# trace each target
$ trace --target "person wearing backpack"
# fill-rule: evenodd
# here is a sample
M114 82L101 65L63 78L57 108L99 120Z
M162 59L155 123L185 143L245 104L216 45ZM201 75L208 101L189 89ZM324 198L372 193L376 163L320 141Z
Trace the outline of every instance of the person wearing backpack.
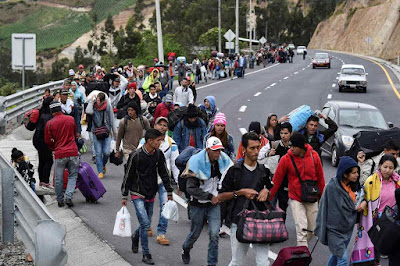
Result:
M203 149L203 142L204 138L207 133L206 123L198 115L198 111L196 106L191 103L187 109L187 113L182 120L178 122L174 129L173 139L175 140L181 153L187 146L192 146L199 149Z
M325 186L324 174L321 162L317 152L308 144L306 144L306 138L301 134L296 132L290 137L291 147L287 154L282 157L279 163L273 178L273 187L270 192L269 199L273 199L280 188L286 176L288 179L289 197L291 201L292 212L296 227L297 243L298 246L308 246L308 242L313 235L303 230L304 228L313 231L315 227L318 208L318 201L322 194Z
M143 135L143 130L148 130L151 128L148 119L140 114L140 107L133 101L131 101L127 108L128 115L121 119L119 123L118 131L116 139L116 148L117 150L115 156L119 158L121 155L119 149L122 139L123 141L123 155L125 159L128 159L130 153L136 150Z
M190 199L189 203L190 207L191 229L182 246L182 259L185 265L190 263L190 252L200 235L206 220L208 223L210 238L208 249L207 265L218 265L218 248L220 224L220 209L218 197L218 185L221 177L229 167L233 164L229 157L222 151L224 148L221 141L216 137L211 137L207 140L206 149L192 156L189 160L186 168L182 175L187 181L186 187L187 191L190 195Z
M175 164L175 162L179 155L178 147L173 139L167 135L168 127L168 119L165 117L158 117L155 122L154 128L164 134L165 137L159 148L163 152L168 170L172 175L176 183L178 183L179 170ZM157 228L157 242L161 245L169 245L169 240L165 237L166 233L168 224L168 220L164 218L161 214L164 205L167 201L167 193L159 175L158 180L159 189L158 189L160 209L159 222ZM148 231L149 237L152 237L153 233L151 227L151 223L152 217L150 217L150 227ZM145 144L145 139L141 138L138 149Z
M242 266L246 265L246 255L250 245L249 243L243 243L239 242L236 236L238 228L239 219L238 215L244 208L247 200L253 201L258 210L263 211L267 209L264 203L267 200L269 191L272 186L269 176L269 170L257 162L257 160L260 149L261 142L256 132L249 132L242 136L242 143L244 155L244 159L234 164L227 170L226 174L222 176L221 185L218 196L219 201L228 203L228 215L227 219L232 223L230 231L230 235L232 255L230 266ZM256 262L257 266L262 266L269 265L268 254L270 244L253 244L253 248L256 254ZM253 209L250 203L248 209Z

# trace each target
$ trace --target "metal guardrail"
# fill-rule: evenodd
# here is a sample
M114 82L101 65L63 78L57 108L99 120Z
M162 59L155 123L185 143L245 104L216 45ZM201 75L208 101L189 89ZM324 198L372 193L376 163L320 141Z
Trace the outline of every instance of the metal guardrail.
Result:
M2 216L2 243L14 243L14 230L16 229L19 237L23 242L34 260L36 265L41 266L52 266L65 265L67 261L67 254L63 247L66 231L65 226L56 222L46 207L40 200L24 180L20 174L16 171L3 155L0 155L0 162L1 192L2 202L1 206Z
M5 97L0 95L0 134L5 134L6 130L6 126L9 121L16 118L21 122L20 118L28 111L40 107L44 93L46 89L50 89L52 91L60 89L63 83L63 80L60 80L41 85L25 90L21 91Z

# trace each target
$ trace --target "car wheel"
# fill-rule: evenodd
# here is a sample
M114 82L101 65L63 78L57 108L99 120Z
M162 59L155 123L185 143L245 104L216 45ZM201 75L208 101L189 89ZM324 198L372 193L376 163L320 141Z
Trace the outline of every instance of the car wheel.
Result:
M340 158L338 158L337 150L336 146L333 146L332 148L331 163L333 167L337 167L338 163Z
M341 86L339 86L339 92L343 92L343 87Z
M363 93L366 93L367 91L367 87L364 87L363 89Z
M316 68L313 64L313 69L315 69Z
M330 63L329 65L328 63L328 69L332 68L331 67Z

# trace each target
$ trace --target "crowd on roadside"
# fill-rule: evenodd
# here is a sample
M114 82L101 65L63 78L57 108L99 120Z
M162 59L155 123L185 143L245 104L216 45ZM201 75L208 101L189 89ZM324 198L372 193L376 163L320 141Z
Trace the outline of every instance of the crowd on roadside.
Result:
M236 152L234 139L228 131L226 115L217 107L218 100L210 94L197 105L196 85L201 82L231 76L244 77L245 69L282 60L292 62L294 53L290 48L266 48L253 55L213 55L211 59L194 59L191 66L174 58L166 65L156 59L153 67L135 66L130 62L125 66L114 65L108 72L97 63L86 73L82 64L77 71L71 69L62 89L53 93L46 91L41 108L29 117L29 127L35 130L33 141L39 155L39 186L45 189L55 189L58 206L75 206L72 201L79 170L79 155L87 151L82 139L82 124L86 125L98 179L107 178L107 162L123 159L125 172L122 182L122 206L132 201L139 224L132 236L132 251L137 254L141 243L144 264L154 264L147 239L153 235L151 224L156 194L159 194L160 213L157 229L157 244L170 245L167 235L168 221L161 214L162 207L169 200L173 200L172 193L176 185L178 195L183 192L189 204L188 212L191 223L190 231L182 244L182 259L185 264L190 264L190 253L207 221L210 235L207 265L218 265L218 238L227 234L220 228L224 224L230 228L232 255L231 265L245 265L249 244L253 243L257 265L269 265L268 252L271 244L239 240L244 234L241 221L243 210L265 212L275 210L284 214L290 204L295 223L297 246L307 246L315 233L324 245L328 245L331 255L328 265L348 265L347 247L351 239L354 225L358 224L359 229L353 253L349 259L354 263L372 261L378 266L380 254L388 255L392 264L400 261L393 247L399 247L399 237L382 253L375 249L367 233L387 205L397 212L395 192L399 194L399 144L389 140L381 154L367 160L361 151L356 159L346 156L341 158L336 176L326 184L321 159L321 145L338 130L335 122L319 112L309 117L301 131L294 132L288 116L268 115L264 126L261 121L252 121L248 128L249 133L243 134ZM34 189L32 167L22 151L15 149L12 156L13 162ZM324 131L317 130L321 118L329 127ZM54 162L55 188L50 182L50 173ZM68 184L63 188L65 168L68 173ZM173 85L177 75L178 86ZM271 233L262 228L265 235Z

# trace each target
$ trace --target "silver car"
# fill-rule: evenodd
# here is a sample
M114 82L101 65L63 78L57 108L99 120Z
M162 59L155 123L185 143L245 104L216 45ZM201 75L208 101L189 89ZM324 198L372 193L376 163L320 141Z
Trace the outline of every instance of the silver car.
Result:
M339 74L338 82L339 92L341 92L345 89L360 90L365 93L366 93L367 89L367 77L368 73L365 72L365 69L363 65L348 64L344 64L343 66L342 64L341 72L337 74Z

